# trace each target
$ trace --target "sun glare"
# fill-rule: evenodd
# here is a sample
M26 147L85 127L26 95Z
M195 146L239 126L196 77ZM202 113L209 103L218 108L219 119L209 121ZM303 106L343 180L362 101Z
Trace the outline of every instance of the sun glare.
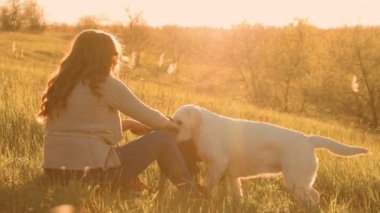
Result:
M255 24L260 23L266 25L280 26L288 24L296 17L308 19L310 23L320 27L331 27L360 24L367 25L380 25L380 16L378 16L377 8L380 8L380 3L374 0L352 1L334 0L336 1L324 0L314 1L294 0L282 1L270 0L266 1L252 0L194 0L190 1L180 0L162 0L158 1L146 0L111 0L113 1L101 0L94 1L88 0L67 0L63 1L47 0L38 0L45 8L47 16L50 21L74 23L81 17L87 15L93 15L106 17L111 21L128 22L128 17L125 10L128 6L133 11L142 11L145 19L149 25L158 26L172 24L191 26L203 26L226 27L245 21Z

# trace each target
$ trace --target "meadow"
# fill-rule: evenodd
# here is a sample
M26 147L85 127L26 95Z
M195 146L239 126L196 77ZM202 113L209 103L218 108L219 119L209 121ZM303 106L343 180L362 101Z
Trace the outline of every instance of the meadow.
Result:
M186 72L171 75L165 74L152 77L131 71L126 73L121 69L121 77L143 101L169 115L178 107L187 103L197 104L221 114L234 117L270 122L312 134L318 134L334 138L347 144L352 144L369 149L372 154L353 158L340 158L322 150L317 152L320 164L315 187L321 194L321 202L317 208L309 209L299 202L287 191L281 176L268 178L259 178L243 181L245 197L239 202L232 200L221 187L213 192L212 197L207 199L190 199L185 195L180 195L170 183L160 198L154 193L143 192L139 193L87 185L72 181L68 186L48 184L43 175L41 167L43 156L43 127L36 120L41 95L49 76L56 68L68 47L72 34L47 31L42 34L0 33L0 208L0 212L44 212L61 205L71 205L79 212L380 212L380 135L353 127L348 124L326 118L312 118L301 115L283 113L268 109L256 107L225 92L217 92L218 84L209 92L209 88L193 87L190 80L187 84L178 84L178 79L186 82L186 73L198 69L200 65L183 65ZM152 165L141 175L141 179L150 185L157 186L160 177L157 165ZM205 172L203 168L201 182L205 181ZM126 138L131 139L136 136L127 133Z

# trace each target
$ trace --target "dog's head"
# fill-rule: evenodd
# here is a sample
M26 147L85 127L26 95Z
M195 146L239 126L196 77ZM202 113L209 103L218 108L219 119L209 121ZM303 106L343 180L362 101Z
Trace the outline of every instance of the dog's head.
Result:
M187 141L189 140L193 140L198 133L202 118L202 115L200 110L197 106L193 105L186 105L182 106L175 112L173 116L173 120L179 127L179 131L176 135L176 141L180 143L181 142Z

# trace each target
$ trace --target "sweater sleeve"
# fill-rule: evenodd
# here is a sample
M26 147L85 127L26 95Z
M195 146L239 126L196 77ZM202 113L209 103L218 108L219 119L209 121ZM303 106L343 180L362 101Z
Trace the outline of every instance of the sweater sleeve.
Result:
M154 129L163 129L169 125L170 120L160 112L150 107L145 104L137 97L133 93L124 83L113 77L109 77L103 84L101 88L102 97L107 101L107 103L124 114L150 127Z

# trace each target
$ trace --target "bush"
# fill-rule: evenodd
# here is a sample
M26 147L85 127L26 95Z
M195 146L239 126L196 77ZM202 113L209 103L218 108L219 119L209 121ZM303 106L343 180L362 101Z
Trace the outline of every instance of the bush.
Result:
M8 0L3 7L2 5L1 7L0 16L1 26L3 30L10 31L16 31L20 29L22 25L22 2L19 0Z
M18 0L7 0L4 5L0 6L0 17L1 29L7 31L17 31L23 28L27 29L31 31L42 31L45 27L45 21L44 12L42 8L38 5L36 0L28 0L24 1Z

